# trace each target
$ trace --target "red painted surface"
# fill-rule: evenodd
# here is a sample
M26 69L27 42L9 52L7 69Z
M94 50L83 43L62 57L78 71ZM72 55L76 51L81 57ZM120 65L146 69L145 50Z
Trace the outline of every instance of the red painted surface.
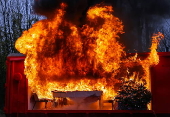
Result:
M170 113L170 52L161 52L163 53L159 53L160 59L160 60L159 64L151 68L151 75L152 91L152 110L154 110L156 112L166 113Z
M6 87L5 104L5 108L4 108L6 113L10 113L25 112L27 111L27 107L28 103L27 98L28 93L27 92L27 80L24 74L24 61L25 57L23 56L10 56L8 57L6 62L7 66L7 74L5 87Z
M84 113L86 116L88 113L88 117L93 116L97 116L97 117L103 113L104 113L103 117L108 115L109 113L110 115L123 114L120 116L128 116L132 117L132 112L134 117L136 116L139 117L139 115L134 113L144 113L148 115L154 116L155 113L162 113L170 115L170 52L165 53L164 51L163 53L159 53L160 59L160 60L159 64L151 68L151 76L152 94L153 98L152 103L152 109L150 112L149 110L145 111L133 111L111 110L74 110L76 111L68 110L63 111L65 110L60 111L54 110L28 110L28 82L24 74L24 61L25 57L23 56L8 56L7 59L7 74L6 83L5 108L5 113L10 116L11 116L12 113L20 113L20 115L22 115L26 113L28 115L40 114L47 117L52 117L58 114L62 114L63 117L67 116L76 116L73 114L68 114L71 113L80 113L81 116ZM143 54L138 54L142 57L146 57L149 53L141 53ZM97 115L93 113L98 113L98 115Z

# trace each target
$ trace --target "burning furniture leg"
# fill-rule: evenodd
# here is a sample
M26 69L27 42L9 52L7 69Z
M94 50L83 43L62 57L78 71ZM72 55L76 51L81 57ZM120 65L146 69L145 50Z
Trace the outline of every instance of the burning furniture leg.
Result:
M34 94L32 95L34 99L34 104L32 110L34 110L34 106L35 107L37 102L45 102L45 109L47 109L47 104L48 102L52 102L53 104L53 100L47 99L39 99L36 93L32 93Z
M67 99L65 98L69 98L75 102L75 104L76 106L77 104L76 109L80 109L81 105L85 105L86 106L97 101L99 101L99 105L98 103L99 108L97 109L101 109L102 107L102 93L104 92L100 91L71 91L65 92L53 91L52 90L54 99L57 98L57 102L56 100L57 106L59 106L68 105Z

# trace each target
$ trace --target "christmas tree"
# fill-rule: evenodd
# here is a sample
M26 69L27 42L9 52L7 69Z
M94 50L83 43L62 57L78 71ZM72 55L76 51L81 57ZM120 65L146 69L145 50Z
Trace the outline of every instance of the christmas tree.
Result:
M120 90L118 90L117 95L115 98L115 99L118 103L118 109L121 110L146 110L147 108L147 104L150 103L151 99L151 92L146 88L145 83L140 83L136 82L133 80L130 80L123 82L120 88Z

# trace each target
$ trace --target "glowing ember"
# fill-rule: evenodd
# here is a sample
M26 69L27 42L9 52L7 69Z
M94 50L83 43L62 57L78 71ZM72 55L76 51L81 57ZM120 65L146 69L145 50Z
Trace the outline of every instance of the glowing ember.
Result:
M26 55L25 64L25 73L32 91L37 93L40 98L52 98L52 93L50 92L54 90L63 91L89 91L96 90L103 91L105 100L106 99L115 97L116 86L120 81L120 76L126 79L140 77L137 79L141 79L147 82L149 88L149 67L154 64L157 64L159 60L156 50L157 49L158 41L154 36L153 41L151 48L151 53L146 59L142 60L138 59L137 55L130 57L126 59L126 54L122 45L117 41L119 38L118 34L123 33L123 26L121 21L116 17L112 15L113 11L111 6L107 6L97 5L89 9L87 13L87 23L81 27L78 27L71 22L64 19L66 4L62 3L60 6L60 9L57 9L53 19L47 19L39 21L32 26L28 31L24 31L23 35L17 40L15 45L18 51ZM139 71L135 71L132 69L136 67L141 69ZM155 36L163 36L159 32L159 34Z

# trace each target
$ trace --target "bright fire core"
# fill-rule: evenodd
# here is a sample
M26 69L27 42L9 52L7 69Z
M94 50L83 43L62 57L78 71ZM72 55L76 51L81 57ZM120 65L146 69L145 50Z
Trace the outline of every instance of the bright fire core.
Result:
M18 51L26 55L25 64L25 74L28 79L29 86L30 86L32 91L37 93L39 98L52 98L52 93L50 92L54 90L63 91L95 91L93 90L103 91L104 99L113 98L116 94L117 89L121 81L119 80L122 78L127 79L131 78L136 80L136 77L142 81L147 83L147 87L150 87L150 78L149 70L150 66L158 63L159 59L156 50L159 42L158 38L164 36L160 33L154 35L152 39L151 51L147 58L140 60L136 54L135 56L127 57L123 47L118 41L119 37L118 35L123 33L123 26L121 21L116 17L112 15L113 11L111 6L96 5L88 10L87 15L86 23L81 28L71 22L64 19L65 13L66 4L62 3L59 9L56 9L55 16L51 19L46 19L39 21L32 26L28 31L24 31L22 35L16 42L15 46Z

